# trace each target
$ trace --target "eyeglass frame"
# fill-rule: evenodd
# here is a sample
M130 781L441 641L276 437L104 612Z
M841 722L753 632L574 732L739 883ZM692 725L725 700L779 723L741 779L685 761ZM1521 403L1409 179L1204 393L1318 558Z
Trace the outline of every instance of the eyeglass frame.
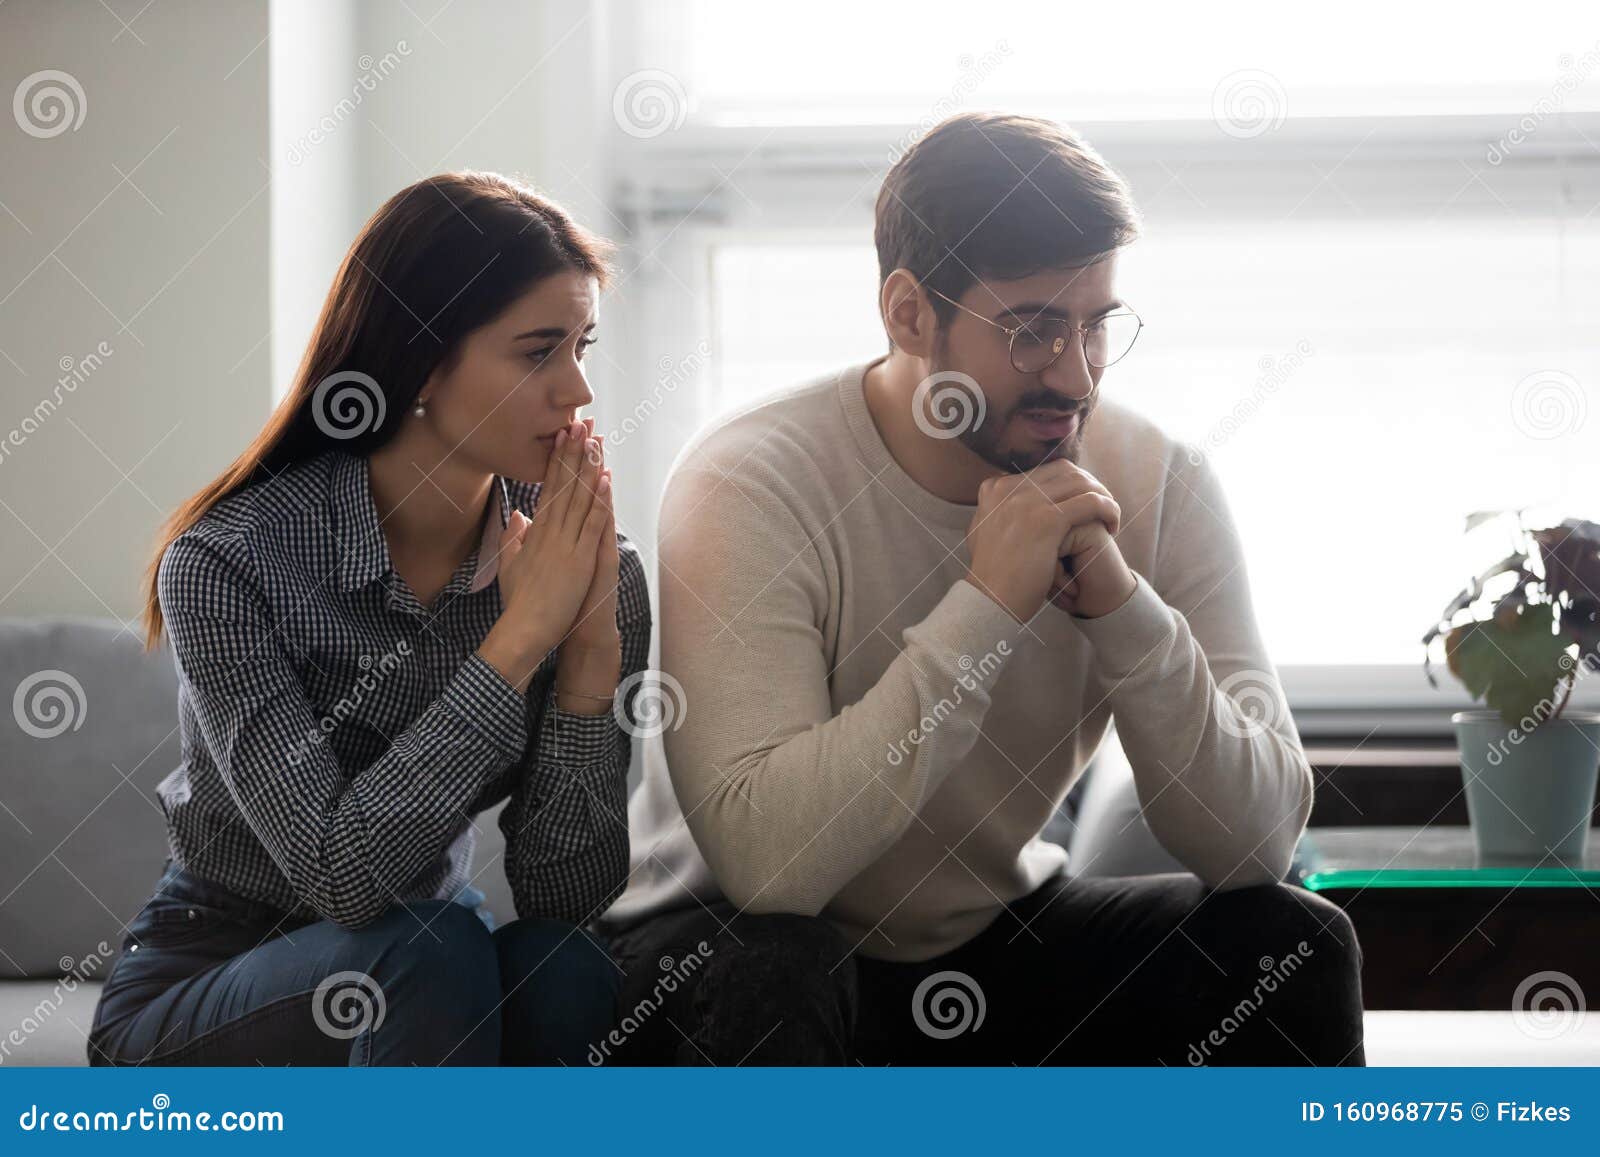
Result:
M1016 364L1014 352L1015 339L1025 326L1010 327L986 317L967 307L932 286L924 285L927 290L969 315L1007 334L1008 338L1008 356L1014 369L1019 373L1041 373L1055 364L1067 351L1071 344L1070 339L1061 346L1044 365L1033 370L1024 370ZM1139 324L1127 348L1116 358L1102 366L1096 365L1088 359L1085 326L1057 318L1077 337L1083 349L1086 364L1095 369L1106 369L1122 360L1133 347L1144 326L1143 320L1134 310L1124 307L1101 316L1094 321L1101 322L1112 316L1130 316Z

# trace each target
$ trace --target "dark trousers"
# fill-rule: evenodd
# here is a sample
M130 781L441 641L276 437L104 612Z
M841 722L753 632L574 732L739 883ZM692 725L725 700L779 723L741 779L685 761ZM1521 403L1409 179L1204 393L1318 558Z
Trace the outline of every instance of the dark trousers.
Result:
M243 898L170 862L154 895L132 923L102 992L88 1043L90 1064L303 1065L476 1065L582 1063L589 1047L613 1025L620 971L601 945L577 926L554 920L522 919L494 931L464 903L434 900L394 906L373 923L352 931L330 921L306 921Z
M1217 893L1187 873L1133 878L1054 878L1006 909L984 932L947 954L914 964L864 958L832 924L818 917L739 913L727 902L657 915L613 937L612 952L628 972L619 1001L621 1021L591 1063L657 1064L1134 1065L1363 1065L1361 955L1352 926L1339 907L1298 887L1278 883Z

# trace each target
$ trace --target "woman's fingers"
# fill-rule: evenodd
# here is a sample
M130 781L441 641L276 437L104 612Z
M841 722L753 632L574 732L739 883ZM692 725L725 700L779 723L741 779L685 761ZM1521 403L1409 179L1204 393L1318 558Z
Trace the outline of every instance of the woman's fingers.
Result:
M541 485L536 513L542 526L561 526L564 500L563 494L569 462L572 452L572 426L570 425L557 432Z
M608 567L615 583L615 572L618 566L614 504L615 495L610 468L603 468L597 485L598 489L596 505L603 505L605 521L599 546L601 565Z
M561 465L567 450L567 441L570 437L570 426L557 432L550 455L547 461L540 494L545 498L553 500L559 486Z
M517 561L524 552L526 519L523 518L521 528L518 522L521 512L517 510L513 510L509 523L500 540L496 556L496 564L500 575L504 580L517 566Z
M550 511L550 527L553 532L566 524L584 454L584 439L582 423L574 423L567 429L567 436L557 464L557 480Z
M601 467L598 447L594 439L585 438L582 456L577 464L577 473L572 497L563 524L574 538L580 536L593 505Z
M603 546L609 527L613 527L610 533L615 533L610 502L611 492L610 476L606 474L599 477L595 483L596 499L590 506L581 529L579 540L586 557L590 551L599 551Z
M502 558L515 557L523 546L530 523L520 510L513 510L500 543L499 552Z

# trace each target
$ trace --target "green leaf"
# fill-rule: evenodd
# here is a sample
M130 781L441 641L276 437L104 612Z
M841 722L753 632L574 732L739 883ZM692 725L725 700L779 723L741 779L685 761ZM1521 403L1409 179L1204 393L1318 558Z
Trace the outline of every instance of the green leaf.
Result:
M1553 616L1550 604L1519 607L1516 617L1504 616L1455 628L1445 639L1450 670L1457 675L1474 697L1497 711L1508 726L1516 726L1523 717L1533 714L1539 702L1547 700L1552 711L1557 700L1556 689L1566 670L1559 662L1570 641L1552 633Z
M1558 526L1534 531L1531 535L1538 544L1546 576L1546 585L1553 595L1566 595L1572 600L1600 598L1600 524L1570 519Z

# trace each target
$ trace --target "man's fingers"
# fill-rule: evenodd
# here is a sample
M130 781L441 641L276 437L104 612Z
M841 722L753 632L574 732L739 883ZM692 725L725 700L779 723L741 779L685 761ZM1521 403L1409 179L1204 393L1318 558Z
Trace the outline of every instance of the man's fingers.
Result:
M1099 479L1075 464L1058 458L1024 473L1018 477L1030 480L1053 501L1059 503L1083 493L1099 493L1115 500L1109 490Z
M1054 501L1064 500L1081 493L1096 492L1111 496L1109 489L1095 477L1084 472L1040 474L1031 472L1018 477L1027 480Z
M1115 535L1120 526L1120 506L1110 496L1098 491L1089 491L1055 502L1055 506L1075 526L1092 519L1103 523L1108 534Z

